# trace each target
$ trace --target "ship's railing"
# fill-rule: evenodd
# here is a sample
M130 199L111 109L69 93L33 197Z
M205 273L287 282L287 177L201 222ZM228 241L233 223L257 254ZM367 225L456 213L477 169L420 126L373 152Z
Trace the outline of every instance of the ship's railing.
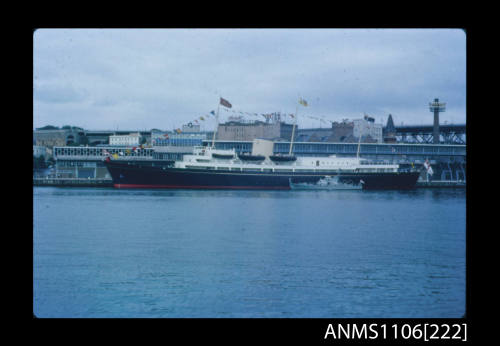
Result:
M56 160L83 160L87 161L90 160L103 160L107 157L104 155L58 155ZM122 156L118 156L118 158L111 158L114 160L140 161L151 160L154 159L150 156L140 156L124 155Z
M395 163L387 162L389 161L375 160L362 160L358 163L360 163L360 165L395 165Z
M108 146L106 147L54 147L53 152L54 158L57 160L61 159L68 160L99 160L104 158L108 155L114 155L114 154L128 157L148 158L152 157L153 152L153 148L146 148L140 149L134 152L133 148L125 147L118 147Z
M146 157L128 156L118 156L118 158L111 158L111 160L118 161L149 161L153 160L153 157L149 157L145 156Z
M185 168L190 169L215 170L247 172L271 172L282 173L287 172L292 173L292 172L305 174L310 173L323 173L327 174L336 173L383 173L392 172L415 171L409 168L402 170L395 167L382 167L362 168L346 167L324 168L301 168L289 167L285 168L277 166L275 167L248 167L225 165L216 166L212 165L186 165Z

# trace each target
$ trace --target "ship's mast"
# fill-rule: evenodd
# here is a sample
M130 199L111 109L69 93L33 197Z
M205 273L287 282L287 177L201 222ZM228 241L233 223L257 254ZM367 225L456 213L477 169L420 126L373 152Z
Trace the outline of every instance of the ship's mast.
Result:
M361 140L362 137L365 124L363 121L360 131L360 133L358 143L357 153L356 157L359 159L360 148Z
M211 145L212 150L214 147L216 134L218 127L219 119L219 115L220 101L218 104L216 118L216 122L215 129L213 134L212 147Z
M294 122L292 129L292 134L290 143L289 154L290 156L292 153L292 149L293 145L294 135L297 119L298 108L298 104L296 107L296 110Z

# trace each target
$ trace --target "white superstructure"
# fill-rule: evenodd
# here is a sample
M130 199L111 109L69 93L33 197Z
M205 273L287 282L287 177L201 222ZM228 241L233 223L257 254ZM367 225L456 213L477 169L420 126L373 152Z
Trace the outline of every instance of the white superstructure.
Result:
M203 168L211 170L227 170L250 171L273 172L299 172L303 171L322 172L330 171L335 172L397 172L399 167L397 164L374 164L365 159L354 157L339 157L332 155L325 157L297 157L295 161L281 162L272 161L268 155L261 162L251 162L240 159L234 149L228 150L222 150L209 147L195 147L192 155L184 155L183 160L175 162L175 168Z

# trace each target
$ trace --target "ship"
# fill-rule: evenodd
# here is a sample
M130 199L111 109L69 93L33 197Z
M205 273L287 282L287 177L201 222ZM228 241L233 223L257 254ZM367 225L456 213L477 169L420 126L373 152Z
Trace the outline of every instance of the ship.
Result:
M238 153L233 149L215 149L215 141L219 116L219 106L233 107L228 101L220 98L216 116L216 128L214 132L211 146L195 146L191 154L185 154L182 159L174 162L154 162L150 164L123 160L119 158L112 159L109 155L105 160L105 164L112 178L114 187L121 188L205 189L241 189L288 190L299 187L315 185L320 186L329 185L332 178L336 185L360 187L365 190L378 189L414 189L421 171L401 167L397 164L374 162L359 157L362 135L359 136L358 149L356 157L339 157L332 155L325 157L298 157L292 154L298 107L295 114L288 154L273 153L274 142L264 139L253 139L252 153ZM301 98L298 103L307 106L307 102Z
M336 183L351 186L357 186L365 190L388 189L414 189L421 171L401 167L397 164L374 162L358 157L339 157L332 155L323 157L284 155L276 155L272 153L273 141L254 140L253 147L251 155L238 153L233 149L217 149L212 146L194 146L192 154L185 154L182 159L174 162L147 164L106 157L105 164L112 178L114 188L152 188L175 189L210 189L289 190L298 186L319 184L334 177Z

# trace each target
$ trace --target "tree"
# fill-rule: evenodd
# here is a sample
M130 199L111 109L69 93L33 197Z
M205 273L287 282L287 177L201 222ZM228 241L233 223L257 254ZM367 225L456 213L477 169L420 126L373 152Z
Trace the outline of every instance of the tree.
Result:
M84 145L88 145L89 144L89 140L87 136L80 136L79 140L80 144Z
M37 156L33 156L33 168L36 169L40 169L47 168L47 167L44 156L40 155L42 156L35 157Z
M63 125L61 129L74 130L83 130L83 128L75 126L67 125Z
M38 130L55 130L60 129L56 126L48 125L45 126L40 128L35 129Z
M50 156L46 162L47 165L50 166L54 166L55 164L55 160L51 155L51 158Z

